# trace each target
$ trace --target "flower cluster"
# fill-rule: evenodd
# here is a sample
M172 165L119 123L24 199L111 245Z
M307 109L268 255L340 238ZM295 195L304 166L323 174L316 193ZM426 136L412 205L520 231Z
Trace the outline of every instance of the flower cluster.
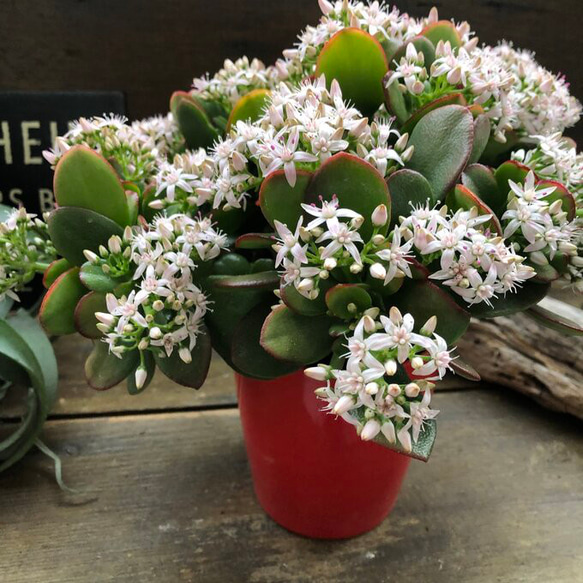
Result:
M108 243L108 248L102 247L97 254L86 251L87 258L92 264L100 266L105 275L126 282L129 288L120 298L111 293L107 295L107 312L99 312L95 315L101 323L97 325L105 335L104 339L113 354L121 358L125 352L137 349L141 352L149 350L168 358L176 349L180 358L187 363L191 361L191 353L196 344L197 336L200 332L201 322L208 308L209 300L195 283L196 264L216 258L227 243L225 236L215 230L209 219L193 219L183 215L175 215L168 217L157 217L148 228L126 228L123 237L113 236Z
M148 183L156 168L157 160L174 154L175 150L182 147L182 140L171 114L164 117L160 116L137 121L128 126L125 116L108 115L88 119L82 118L72 124L69 131L63 136L57 137L53 148L42 153L51 166L55 166L63 155L74 145L84 145L96 151L114 164L122 179L142 184Z
M571 192L579 204L583 204L583 154L577 152L576 144L570 139L557 132L548 136L532 136L537 142L536 148L528 150L521 149L512 154L512 158L526 165L534 171L539 177L560 182Z
M240 98L255 89L269 89L276 83L278 75L274 67L267 67L258 58L251 61L246 57L241 57L234 62L229 59L225 60L222 68L213 77L207 75L193 79L191 95L206 101L217 102L223 106L226 111L230 111Z
M244 207L246 199L260 185L262 180L278 170L283 170L290 185L295 186L298 170L314 170L335 153L344 151L359 156L375 166L384 177L388 175L407 161L413 153L412 147L407 147L408 136L391 127L391 120L380 117L370 124L358 111L344 103L339 84L334 80L329 91L326 87L325 79L322 77L312 82L304 82L295 90L282 83L272 93L264 115L255 123L237 122L228 137L217 142L207 155L203 150L176 157L172 164L162 164L156 177L158 199L150 205L157 209L167 208L178 203L182 212L209 203L212 208L230 209Z
M49 236L46 223L37 218L36 215L27 213L25 209L21 207L10 212L0 224L0 301L8 297L18 302L17 292L22 290L33 278L35 274L44 272L50 263L56 259L57 255Z
M430 381L442 378L449 368L452 359L445 340L434 332L437 320L434 316L416 334L414 318L409 314L402 315L396 307L391 307L388 317L382 315L378 319L378 309L372 309L360 319L351 336L347 338L344 368L337 370L325 364L306 369L305 374L317 380L327 380L327 385L316 391L317 396L327 402L326 410L354 425L362 440L371 440L381 434L392 444L399 442L404 451L410 452L423 430L424 423L436 416L439 411L430 408L431 392L434 386ZM403 369L407 372L412 381L403 383Z
M518 184L509 179L510 195L510 201L502 219L504 226L504 236L513 241L516 247L529 254L530 261L537 266L547 266L559 252L572 257L578 262L576 241L577 233L582 228L574 221L569 221L566 213L562 208L563 199L559 198L551 202L547 199L556 191L556 186L541 184L537 184L534 172L530 170L523 184Z

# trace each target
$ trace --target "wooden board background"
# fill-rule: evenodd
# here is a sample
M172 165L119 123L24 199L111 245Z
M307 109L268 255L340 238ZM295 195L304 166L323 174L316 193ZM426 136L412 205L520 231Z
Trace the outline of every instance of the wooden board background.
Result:
M129 116L140 117L167 110L169 96L173 90L188 88L193 76L217 70L226 57L235 58L244 54L261 58L267 63L273 62L291 44L304 25L317 23L319 12L316 0L98 0L1 0L0 9L0 88L29 90L98 89L120 89L127 93ZM536 51L539 61L551 70L566 74L575 95L583 99L582 59L583 37L579 30L583 17L583 2L578 0L407 0L394 2L400 10L416 16L425 15L434 3L443 17L469 21L483 41L493 43L502 38L512 39L517 46ZM577 129L573 136L583 138L583 129Z

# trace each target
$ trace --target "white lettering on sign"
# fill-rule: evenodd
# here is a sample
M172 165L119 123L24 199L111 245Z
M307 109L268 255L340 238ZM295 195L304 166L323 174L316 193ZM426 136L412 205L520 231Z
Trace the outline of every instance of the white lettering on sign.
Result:
M38 139L35 139L30 136L30 130L36 130L40 129L40 121L23 121L21 125L22 132L23 152L25 165L41 165L43 160L41 156L32 156L32 146L40 146L42 142Z
M0 124L0 147L2 147L4 151L4 161L6 165L13 164L12 150L10 138L10 131L9 126L7 121L2 121Z
M51 211L54 207L54 199L52 190L45 188L40 188L39 191L39 204L40 212L43 213Z

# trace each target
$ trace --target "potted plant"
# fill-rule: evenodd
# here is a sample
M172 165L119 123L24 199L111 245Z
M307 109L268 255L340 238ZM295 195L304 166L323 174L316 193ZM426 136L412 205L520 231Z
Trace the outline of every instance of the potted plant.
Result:
M48 232L60 257L44 274L48 290L40 310L40 321L51 335L78 331L96 341L85 366L88 383L104 390L126 379L131 394L144 391L157 368L177 383L197 388L204 382L213 347L235 371L243 428L258 498L268 513L283 526L307 536L333 538L350 537L375 527L390 511L411 458L428 460L435 439L437 410L431 408L434 383L451 370L475 381L480 376L451 351L472 319L532 310L557 280L581 292L581 157L560 132L577 121L581 110L563 80L542 69L530 55L507 46L481 47L467 24L439 20L435 9L421 21L378 6L321 0L322 22L303 31L299 43L271 68L247 59L230 62L216 75L195 80L193 91L173 94L170 116L131 124L112 117L81 120L45 156L55 167L56 210L48 217ZM544 323L581 335L579 327L545 311Z

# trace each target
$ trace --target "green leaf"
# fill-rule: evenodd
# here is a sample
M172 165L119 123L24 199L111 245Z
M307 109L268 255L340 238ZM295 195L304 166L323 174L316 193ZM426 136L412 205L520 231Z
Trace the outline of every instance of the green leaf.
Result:
M229 235L236 234L251 214L255 212L255 205L248 205L246 209L238 208L229 208L228 210L220 209L213 209L210 215L216 224L215 227Z
M324 359L330 353L333 340L328 331L333 320L327 316L303 316L295 313L286 306L277 306L267 317L261 330L260 343L263 348L275 358L286 361L304 365L310 364Z
M84 295L79 301L75 309L74 314L75 325L76 329L82 336L93 339L99 339L103 334L96 328L98 321L95 315L96 312L107 312L105 294L94 292L93 291Z
M274 260L270 258L263 257L256 260L251 264L251 273L261 273L275 270Z
M450 21L442 20L429 25L422 30L420 34L429 39L436 47L439 41L449 42L453 49L459 48L463 45L462 40L454 24Z
M101 265L95 265L87 262L81 266L80 273L80 279L84 286L90 290L101 293L113 292L120 283L120 281L111 277L103 272Z
M248 289L263 290L272 290L278 288L280 281L280 276L275 270L270 272L252 273L241 275L214 275L209 277L208 280L215 288L219 289L242 290Z
M39 318L42 325L46 332L51 335L62 335L71 334L76 331L75 325L74 314L75 309L78 302L87 291L81 282L79 275L79 268L75 267L64 273L56 279L47 292L44 298L39 311Z
M491 131L490 119L484 114L479 114L474 121L474 138L473 145L468 164L474 164L480 159L488 144Z
M499 188L493 170L490 168L481 164L470 164L464 171L461 178L462 184L470 190L477 196L499 216L505 210L507 198L507 192L502 193Z
M495 172L495 178L497 182L501 197L504 197L504 205L506 204L507 196L511 190L508 181L511 180L518 184L522 184L530 171L530 168L516 161L507 161L500 165Z
M203 385L209 370L212 353L211 338L206 328L202 326L200 334L197 337L196 345L191 352L192 362L188 363L184 363L178 355L178 351L174 350L170 356L162 358L158 352L154 354L155 361L158 367L168 378L181 385L196 389L198 389Z
M277 170L271 174L262 182L259 193L259 205L266 220L273 226L275 219L287 225L290 229L294 229L303 212L301 205L304 201L306 189L313 175L311 172L299 170L296 173L296 183L293 188L288 183L283 170Z
M443 337L448 344L452 344L465 333L470 321L470 313L459 305L450 294L430 281L423 281L407 280L394 299L393 304L397 306L403 314L409 313L414 317L417 328L420 329L427 320L433 315L437 317L436 333Z
M127 377L127 390L130 395L136 395L141 393L146 390L153 378L156 370L155 360L152 352L147 350L140 353L142 358L141 363L145 368L147 373L146 381L139 390L136 385L135 372Z
M232 126L238 121L248 121L252 122L258 120L262 115L271 92L267 89L254 89L239 99L235 104L229 116L227 124L226 131L229 131Z
M394 71L389 71L383 79L383 86L384 100L387 111L395 116L399 124L404 124L410 118L410 113L406 103L404 95L400 88L400 82L396 79L391 83L391 79L394 74Z
M562 210L566 212L568 220L572 221L575 217L577 209L577 205L574 197L571 193L561 182L549 180L539 180L536 185L542 188L554 187L555 191L549 194L544 200L550 204L551 204L557 200L562 200Z
M58 253L74 265L81 265L87 260L82 252L86 249L96 252L101 244L107 246L108 239L114 235L123 236L123 229L115 222L103 215L93 211L82 208L70 207L60 207L51 212L48 221L48 228L51 239Z
M435 201L431 186L425 177L416 171L408 169L402 169L395 172L388 177L387 182L388 187L392 204L392 225L398 225L400 216L406 217L410 215L412 211L412 206L425 205L429 199L430 207Z
M408 167L421 173L429 182L437 200L442 200L447 192L453 187L467 163L472 150L473 142L473 117L467 108L456 105L447 105L430 112L421 119L414 129L409 140L409 145L414 145L414 151Z
M477 209L479 215L490 215L492 218L484 224L497 234L502 235L503 231L499 221L493 210L489 207L474 193L465 186L458 184L447 196L445 202L449 209L456 211L460 209L467 210Z
M419 436L417 443L413 443L412 452L406 452L398 441L395 443L390 443L381 432L373 441L378 444L413 458L426 462L430 456L433 448L436 437L437 424L434 418L423 422L423 428Z
M238 253L231 252L225 254L215 261L213 267L213 273L217 275L242 275L249 274L251 270L251 266L248 260Z
M329 280L325 282L321 279L320 284L320 292L317 298L313 300L307 298L298 292L293 284L283 285L280 288L281 299L290 309L299 314L307 316L317 316L325 313L327 309L325 298L327 289L330 287Z
M215 141L219 138L219 133L213 125L201 105L191 98L190 94L180 91L176 91L171 97L170 104L170 108L179 127L186 140L187 144L190 149L195 149L201 147L206 149L211 147Z
M137 223L140 207L140 202L139 197L137 193L130 190L126 190L126 194L128 207L129 217L129 224L132 225Z
M341 87L344 100L352 102L366 116L372 116L383 102L382 79L389 69L384 49L376 39L364 31L353 28L346 28L341 30L325 43L318 57L315 74L317 78L324 73L329 87L333 79L337 80Z
M76 145L65 153L56 166L54 177L54 189L56 201L60 207L74 207L83 208L105 216L122 226L129 225L129 212L126 194L119 178L112 166L99 154L84 145Z
M235 248L240 249L250 249L254 250L259 249L270 249L275 242L275 235L272 233L247 233L238 237L235 242Z
M10 298L6 296L1 302L0 300L0 319L5 319L6 317L9 313L14 303L14 301Z
M532 306L539 303L547 294L550 288L550 284L546 284L527 281L523 285L516 293L507 292L506 296L501 296L496 299L492 299L492 308L484 302L467 307L472 316L479 318L491 318L499 316L504 316L523 311Z
M449 363L454 373L463 378L469 380L473 382L478 382L481 380L481 376L479 374L470 364L465 362L461 357L457 356Z
M431 65L435 59L435 48L432 42L427 38L423 36L416 36L407 41L400 46L392 56L389 65L389 69L394 69L394 63L398 65L401 59L405 57L407 48L409 44L413 44L418 52L422 52L424 56L424 64L429 72Z
M529 308L524 312L538 322L547 327L568 335L583 336L583 310L551 298L545 298L540 303Z
M260 338L261 330L266 318L271 313L271 307L269 303L262 303L254 308L240 320L234 329L231 351L232 362L238 372L252 378L265 379L271 379L286 375L299 369L300 365L276 359L263 349L260 344Z
M96 390L106 390L118 384L127 378L135 369L139 363L139 353L136 349L123 354L122 358L119 358L110 352L108 344L97 340L93 345L93 349L85 363L85 373L86 379L89 385Z
M336 195L342 208L349 208L361 214L365 220L359 232L366 242L373 233L373 226L371 220L371 214L378 205L382 204L386 205L390 216L391 208L391 201L387 184L383 178L373 166L356 156L342 152L334 155L324 162L314 175L307 189L305 198L307 203L318 204L320 195L324 200L330 201Z
M367 291L358 285L354 284L338 284L328 290L325 296L326 305L332 314L342 319L353 319L360 314L372 306L372 301L370 296ZM349 308L354 307L354 309Z
M430 112L441 107L454 104L455 105L465 106L467 103L465 99L461 93L453 93L438 98L426 104L415 111L403 125L401 129L402 133L408 132L410 133L421 119Z
M61 258L51 262L45 271L43 275L43 285L47 290L61 274L73 267L65 258Z

